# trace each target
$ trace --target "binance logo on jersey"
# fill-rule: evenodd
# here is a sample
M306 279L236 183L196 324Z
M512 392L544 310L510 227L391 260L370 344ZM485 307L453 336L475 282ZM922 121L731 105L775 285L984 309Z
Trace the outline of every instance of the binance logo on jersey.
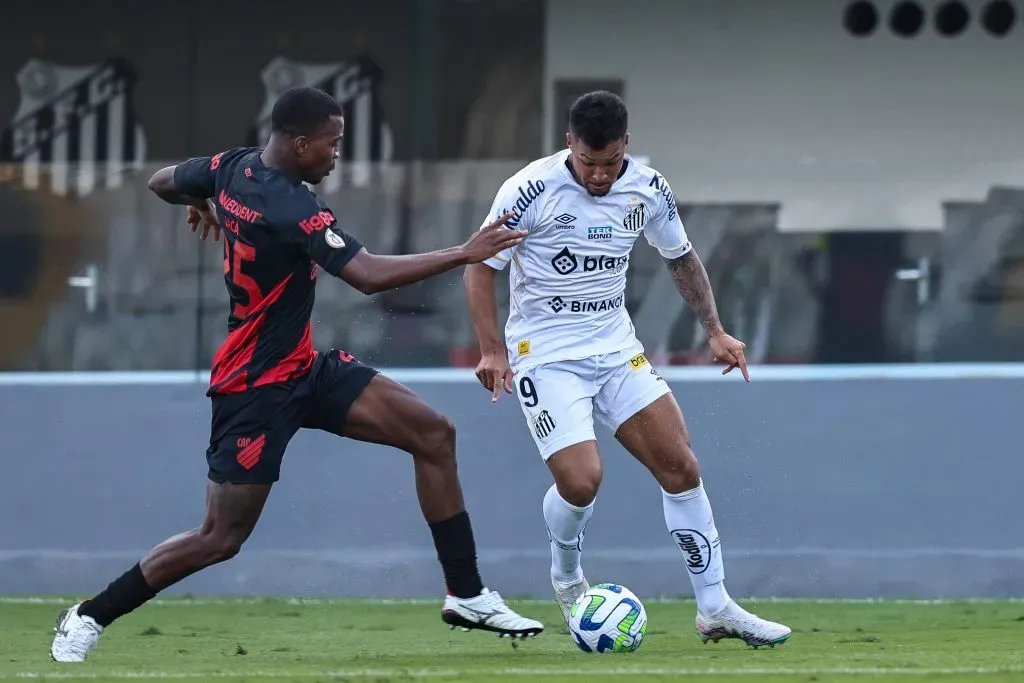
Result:
M572 300L566 300L559 296L556 296L548 301L549 306L556 314L566 309L571 313L599 313L616 310L622 307L624 298L622 294L619 296L607 299L590 301Z
M593 227L587 228L587 240L610 240L613 236L613 229L609 226L604 227Z

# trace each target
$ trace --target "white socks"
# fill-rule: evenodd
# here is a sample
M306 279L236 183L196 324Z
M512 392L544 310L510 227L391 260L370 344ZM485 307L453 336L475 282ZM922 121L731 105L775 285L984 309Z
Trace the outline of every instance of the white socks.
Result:
M583 578L580 562L582 543L586 525L593 512L593 501L587 507L577 507L564 500L557 491L556 486L552 485L546 493L543 503L543 513L549 535L552 559L551 574L552 580L564 584L575 583Z
M707 617L715 614L727 605L730 598L724 587L724 569L718 533L716 529L709 500L702 483L695 489L676 494L663 493L663 505L666 524L674 542L682 552L693 588L699 611Z
M716 529L709 499L702 484L695 489L677 494L663 493L663 505L666 524L674 542L681 551L690 577L699 611L706 616L714 615L729 604L730 597L724 586L724 569L718 533ZM594 502L584 508L566 502L553 484L548 490L543 500L543 513L549 535L552 561L551 570L552 580L564 584L576 583L583 577L580 562L585 528L593 512Z

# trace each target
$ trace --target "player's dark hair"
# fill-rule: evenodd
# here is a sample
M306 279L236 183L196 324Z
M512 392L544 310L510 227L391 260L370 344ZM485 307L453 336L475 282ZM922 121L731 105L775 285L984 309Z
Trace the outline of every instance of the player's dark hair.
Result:
M606 91L595 91L585 94L576 100L569 111L569 128L571 133L588 147L594 149L603 149L609 144L624 138L628 128L628 112L624 101L616 94Z
M306 86L296 86L285 91L275 102L271 116L272 131L295 137L313 135L330 117L342 115L342 108L335 98L325 92L315 88Z

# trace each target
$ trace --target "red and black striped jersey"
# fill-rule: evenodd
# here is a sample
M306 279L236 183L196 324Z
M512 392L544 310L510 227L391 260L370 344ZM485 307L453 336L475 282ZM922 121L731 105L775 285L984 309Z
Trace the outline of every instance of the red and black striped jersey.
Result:
M301 183L262 163L260 148L235 148L210 157L193 158L176 166L173 179L178 190L196 198L214 198L224 241L224 277L230 300L228 335L213 358L209 395L234 393L303 376L310 370L316 353L312 344L311 323L318 267L335 277L362 246L359 241L339 228L334 214L319 197Z

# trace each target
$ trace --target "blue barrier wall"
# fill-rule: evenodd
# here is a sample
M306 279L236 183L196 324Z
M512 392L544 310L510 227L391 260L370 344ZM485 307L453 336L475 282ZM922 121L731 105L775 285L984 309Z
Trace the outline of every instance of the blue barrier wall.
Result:
M1024 562L1018 489L1024 478L1021 409L1024 379L703 382L672 382L691 429L723 541L728 587L734 595L793 597L999 597L1024 595ZM200 523L202 513L209 411L202 384L148 386L0 386L0 463L0 594L89 593L101 587L162 538ZM400 452L315 433L300 433L286 456L283 476L254 535L239 557L185 581L168 593L426 597L440 594L441 578L427 528L419 515L408 458ZM408 384L458 424L460 469L478 540L485 581L505 593L549 597L548 549L540 506L550 477L534 449L518 407L507 395L494 407L481 387L467 382L412 382ZM586 540L584 566L590 579L622 582L642 595L691 596L686 570L665 529L657 484L605 433L600 434L607 475Z

